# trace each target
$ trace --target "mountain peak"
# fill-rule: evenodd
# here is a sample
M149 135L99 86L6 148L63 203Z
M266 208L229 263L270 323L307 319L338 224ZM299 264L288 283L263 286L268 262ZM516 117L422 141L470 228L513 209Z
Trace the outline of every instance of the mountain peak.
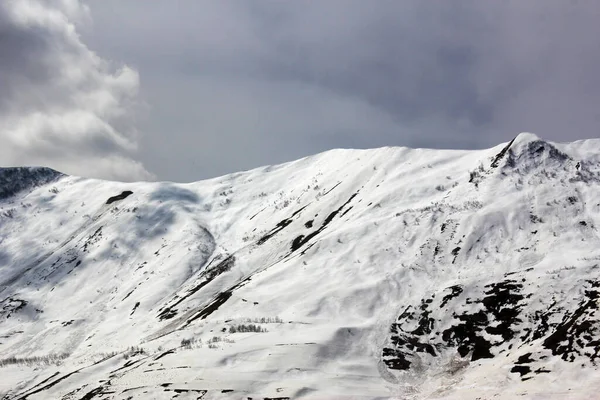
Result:
M492 149L468 151L384 149L335 151L293 162L188 184L163 182L123 183L83 179L62 179L56 170L30 168L0 169L0 190L18 191L17 196L0 198L0 357L2 399L93 398L175 398L415 398L515 398L525 393L530 397L547 398L568 392L570 398L594 398L600 360L600 287L599 250L600 147L592 142L557 146L530 134L519 134L511 143ZM493 154L492 167L483 166Z
M533 133L525 132L521 132L523 133L520 133L515 137L513 141L513 145L520 145L529 143L534 142L539 142L544 140L540 138L540 137Z
M525 132L518 135L503 147L501 151L494 156L492 160L491 166L495 168L499 166L502 159L505 167L518 170L522 173L530 171L541 167L543 168L551 166L549 165L559 166L567 160L571 159L571 157L557 148L554 144L545 141L535 134Z

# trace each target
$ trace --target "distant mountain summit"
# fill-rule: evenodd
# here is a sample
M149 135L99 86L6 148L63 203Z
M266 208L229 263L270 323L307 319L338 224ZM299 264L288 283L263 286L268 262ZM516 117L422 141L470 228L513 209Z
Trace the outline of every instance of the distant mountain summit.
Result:
M65 175L47 168L0 168L0 399L264 399L383 398L434 399L595 398L600 387L600 232L600 139L554 144L531 134L521 134L511 141L486 150L469 151L395 148L364 150L334 150L277 166L265 167L189 184L108 182Z
M44 185L56 180L64 175L61 173L49 168L41 167L28 167L6 168L0 167L0 200L6 199L17 194L19 192L28 189L32 189L38 186Z

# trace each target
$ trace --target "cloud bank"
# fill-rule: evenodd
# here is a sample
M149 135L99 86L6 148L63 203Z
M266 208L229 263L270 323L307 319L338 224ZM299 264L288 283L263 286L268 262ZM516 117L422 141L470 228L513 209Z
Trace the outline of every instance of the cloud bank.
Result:
M522 131L534 132L546 140L565 141L594 137L600 132L600 28L600 2L549 0L543 2L460 0L433 3L420 0L329 0L302 2L269 0L255 2L195 0L160 1L122 0L3 0L0 10L0 165L44 164L76 174L128 180L151 178L144 165L161 179L191 181L268 164L275 164L338 147L364 148L390 146L446 148L483 148L507 141ZM134 66L144 80L140 87L137 71L107 59Z
M146 132L141 159L162 178L187 181L289 160L337 147L369 148L390 145L442 148L483 148L507 141L523 130L534 132L548 140L565 141L597 136L600 131L600 28L600 2L549 0L543 2L462 0L434 2L418 0L328 0L303 2L267 0L257 2L184 0L159 2L106 0L88 1L96 25L86 37L96 50L137 66L145 80L140 93L153 109L148 119L139 126Z
M89 8L75 0L7 0L0 4L0 165L5 166L40 165L48 166L64 172L93 177L122 180L145 180L153 177L142 164L131 157L138 149L138 135L132 117L139 85L138 72L126 66L115 66L98 56L83 43L77 27L90 22Z

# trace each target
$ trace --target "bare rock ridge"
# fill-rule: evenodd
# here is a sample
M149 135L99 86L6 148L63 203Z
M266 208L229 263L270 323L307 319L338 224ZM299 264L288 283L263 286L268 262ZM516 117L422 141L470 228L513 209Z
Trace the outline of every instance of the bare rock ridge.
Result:
M477 151L386 148L367 150L335 150L276 166L265 167L189 184L108 182L65 175L47 168L0 168L0 399L256 399L389 398L432 399L595 398L600 387L600 139L554 144L531 134L520 134L508 143Z
M0 200L8 198L16 194L20 191L34 188L38 186L45 185L65 175L52 169L44 167L27 167L5 168L0 168Z

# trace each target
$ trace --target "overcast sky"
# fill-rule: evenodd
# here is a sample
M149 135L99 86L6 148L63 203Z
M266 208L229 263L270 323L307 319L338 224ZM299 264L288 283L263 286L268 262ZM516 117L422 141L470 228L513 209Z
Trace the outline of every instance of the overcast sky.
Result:
M280 163L333 148L365 148L385 146L448 148L486 148L508 140L521 131L533 132L548 140L567 141L600 136L600 3L596 0L467 1L377 0L262 1L210 0L0 0L0 166L47 165L71 174L122 180L154 179L192 181L269 164Z

